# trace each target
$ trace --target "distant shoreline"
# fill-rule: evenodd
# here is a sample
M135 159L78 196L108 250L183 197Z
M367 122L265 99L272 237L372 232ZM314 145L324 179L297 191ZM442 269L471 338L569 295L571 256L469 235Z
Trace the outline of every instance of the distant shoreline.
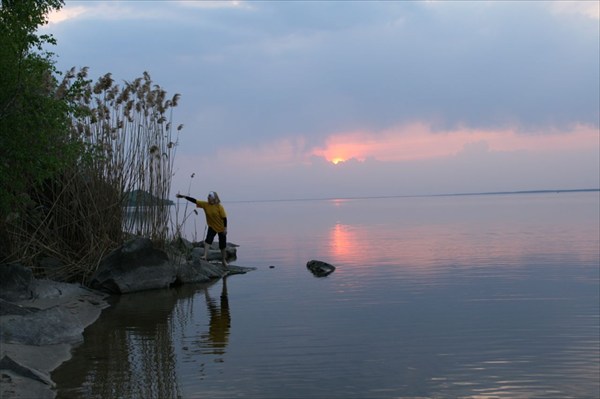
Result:
M402 195L365 196L343 197L304 198L292 199L270 199L244 200L222 201L229 203L251 203L274 202L291 202L314 201L345 200L385 199L388 198L414 198L437 197L475 196L509 195L534 194L554 194L567 193L590 192L600 192L600 188L593 188L589 189L555 189L533 190L506 191L488 192L454 193L430 194Z

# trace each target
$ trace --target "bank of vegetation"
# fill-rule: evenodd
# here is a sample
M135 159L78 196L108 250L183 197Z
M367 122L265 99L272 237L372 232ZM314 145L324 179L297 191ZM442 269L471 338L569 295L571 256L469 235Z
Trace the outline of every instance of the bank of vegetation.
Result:
M95 79L89 77L87 68L62 73L55 68L54 54L46 50L55 43L51 36L38 34L38 28L46 23L49 12L61 9L64 0L2 0L0 11L0 264L19 262L41 273L40 262L44 259L53 259L55 266L50 277L58 280L86 282L102 257L132 234L150 238L160 246L170 238L168 199L179 132L182 127L173 124L173 110L178 105L179 95L169 96L145 71L141 77L117 83L110 73Z

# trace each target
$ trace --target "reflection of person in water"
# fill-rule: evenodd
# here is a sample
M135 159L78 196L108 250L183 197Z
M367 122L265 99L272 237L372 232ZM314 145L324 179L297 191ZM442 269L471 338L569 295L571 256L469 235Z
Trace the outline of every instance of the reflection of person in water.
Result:
M211 348L214 350L207 352L214 354L224 354L228 341L229 332L231 323L227 291L226 278L222 278L222 291L220 297L220 306L217 305L215 300L208 295L208 288L205 292L206 302L210 316L210 324L208 334L203 334L202 338L205 343L207 348Z

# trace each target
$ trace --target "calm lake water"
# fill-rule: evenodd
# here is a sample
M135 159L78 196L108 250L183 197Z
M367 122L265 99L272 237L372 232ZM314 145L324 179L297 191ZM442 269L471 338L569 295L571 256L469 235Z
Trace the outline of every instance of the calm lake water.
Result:
M85 342L74 350L73 357L53 373L58 398L478 398L598 398L600 394L600 214L600 193L596 192L238 203L225 203L230 223L229 240L239 244L237 265L257 267L249 274L232 276L209 285L194 285L121 296L85 333ZM326 278L315 278L304 266L313 258L334 264L338 269ZM188 234L203 234L204 218L202 214L187 219Z

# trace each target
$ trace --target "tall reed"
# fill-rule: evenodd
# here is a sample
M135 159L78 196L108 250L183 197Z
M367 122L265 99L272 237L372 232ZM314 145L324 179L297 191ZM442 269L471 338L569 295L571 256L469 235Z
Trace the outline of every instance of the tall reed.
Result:
M120 201L133 200L128 209L129 217L124 219L126 232L146 236L158 241L163 241L167 238L168 208L164 201L169 196L173 165L177 142L176 136L182 125L173 130L172 124L173 108L178 105L179 95L166 100L166 92L157 85L153 85L149 74L145 72L142 77L125 83L122 89L116 84L108 73L91 87L86 88L80 100L80 105L85 111L85 117L74 118L81 139L86 145L91 156L90 171L100 176L103 181L115 188L122 197ZM126 193L143 192L150 195L125 198Z
M168 200L179 133L183 126L173 127L173 109L178 105L179 93L168 99L165 90L153 83L149 74L145 71L141 77L118 86L109 73L94 81L88 78L88 69L71 69L57 87L56 94L70 102L72 126L69 133L70 139L79 143L81 150L77 162L65 169L59 179L47 183L35 191L33 202L39 205L14 223L11 230L12 239L19 243L17 257L25 263L35 264L35 260L48 255L59 260L62 264L51 277L64 280L81 279L84 283L94 270L102 256L123 242L128 235L146 236L160 245L166 242L169 236L169 204Z

